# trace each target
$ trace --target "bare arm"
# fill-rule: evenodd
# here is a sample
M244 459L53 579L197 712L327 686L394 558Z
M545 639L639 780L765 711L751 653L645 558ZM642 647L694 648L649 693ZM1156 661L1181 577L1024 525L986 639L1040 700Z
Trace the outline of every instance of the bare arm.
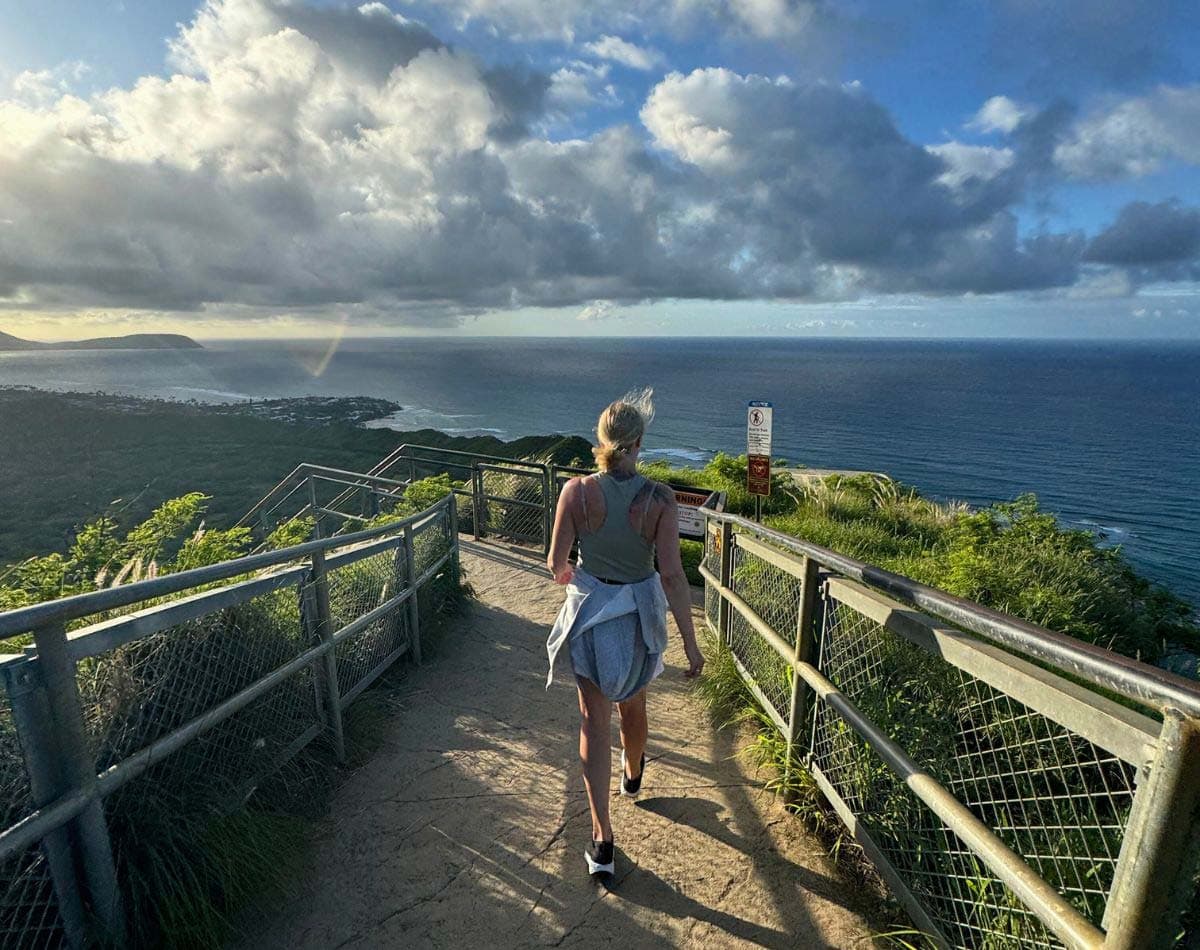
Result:
M575 512L581 505L580 495L583 490L583 486L579 479L572 479L564 487L558 500L547 563L556 583L564 585L569 583L573 576L573 570L568 559L577 535Z
M689 665L684 675L694 679L704 667L704 657L697 644L691 610L691 601L689 584L682 564L680 552L677 506L673 491L659 484L656 488L656 499L664 504L655 530L655 543L662 586L682 638Z

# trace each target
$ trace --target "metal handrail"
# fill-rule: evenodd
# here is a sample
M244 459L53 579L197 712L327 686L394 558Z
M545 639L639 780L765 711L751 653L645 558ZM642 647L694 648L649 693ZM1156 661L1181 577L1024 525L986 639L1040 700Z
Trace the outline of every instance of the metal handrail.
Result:
M350 484L350 490L372 484L383 484L401 488L407 487L405 482L384 478L376 474L351 472L327 466L315 465L308 463L301 463L276 485L242 516L235 526L245 526L271 502L277 494L290 486L290 490L281 498L275 507L284 502L305 484L309 475L334 483ZM343 496L349 492L342 492Z
M179 593L188 589L301 559L309 555L397 533L428 520L451 503L449 495L424 511L401 520L351 533L311 541L275 551L249 555L233 560L150 579L37 604L0 614L0 638L10 637L52 623L65 622L147 600Z
M813 558L823 566L884 591L902 601L992 641L1044 661L1100 687L1161 710L1171 705L1187 715L1200 718L1200 683L1125 656L939 590L912 579L763 526L744 517L705 510L708 520L737 526L790 551Z

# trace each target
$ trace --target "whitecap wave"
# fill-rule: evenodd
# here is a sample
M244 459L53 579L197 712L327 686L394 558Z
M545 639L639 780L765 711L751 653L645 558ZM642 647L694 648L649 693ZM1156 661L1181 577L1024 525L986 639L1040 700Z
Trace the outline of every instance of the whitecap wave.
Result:
M174 393L184 394L188 393L234 401L250 401L257 398L262 399L267 397L253 395L244 393L197 387L172 386L167 389Z
M664 460L707 463L712 459L714 454L712 451L691 447L671 447L667 448L648 448L642 451L643 458L650 459L660 459Z
M1072 525L1107 537L1116 538L1123 538L1132 536L1132 532L1129 529L1118 526L1106 525L1093 520L1083 519L1079 519L1069 523Z

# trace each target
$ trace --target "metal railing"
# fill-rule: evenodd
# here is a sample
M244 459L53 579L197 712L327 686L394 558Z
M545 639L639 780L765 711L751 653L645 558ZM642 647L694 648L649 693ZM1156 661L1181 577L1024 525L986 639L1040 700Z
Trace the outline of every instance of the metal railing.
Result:
M1200 684L963 600L735 516L709 514L703 573L707 622L789 750L786 786L814 782L919 928L941 947L1153 948L1170 946L1179 928L1179 911L1190 896L1200 837Z
M549 551L555 508L563 486L573 476L590 474L596 470L404 443L363 475L304 463L282 480L241 518L238 525L256 528L263 538L282 523L314 515L346 521L364 520L396 505L413 482L432 473L451 475L451 492L459 501L460 527L478 539L492 537ZM690 502L680 508L680 536L700 541L703 533L701 511L723 509L724 493L685 486L674 486L677 496Z
M530 544L548 551L553 514L551 491L551 466L544 463L404 443L364 474L349 473L321 466L302 464L276 485L238 521L238 525L256 528L263 538L282 523L316 514L341 520L365 519L393 506L415 480L433 474L450 474L452 495L457 499L461 528L472 533L476 539L486 536L500 537L518 544Z
M447 497L417 515L364 530L325 537L331 520L318 510L313 540L284 549L0 613L0 639L31 632L34 640L23 655L0 657L0 801L5 802L0 840L0 944L6 948L123 943L125 922L119 874L122 839L109 831L133 801L157 798L218 813L236 810L259 784L319 736L326 736L337 758L343 758L342 711L403 654L420 662L423 612L438 608L458 585L458 534L454 501Z

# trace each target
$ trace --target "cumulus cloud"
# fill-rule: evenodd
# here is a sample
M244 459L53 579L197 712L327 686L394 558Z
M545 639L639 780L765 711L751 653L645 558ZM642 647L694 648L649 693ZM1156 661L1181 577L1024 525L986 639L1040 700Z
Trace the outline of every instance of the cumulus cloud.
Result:
M1041 116L1026 117L1014 130L1011 150L950 142L928 148L907 138L863 87L712 69L670 74L650 90L640 111L641 126L620 124L556 141L539 133L556 114L588 109L608 97L607 64L570 63L551 76L525 67L485 64L376 2L356 8L313 8L270 0L210 0L170 44L175 71L83 99L66 93L0 100L0 306L23 309L118 308L257 316L274 313L351 316L377 323L446 321L483 310L530 305L582 308L581 319L608 317L623 303L659 299L849 299L865 293L984 293L1066 286L1078 277L1086 241L1080 233L1023 235L1012 212ZM1087 267L1103 267L1104 240Z
M735 222L745 253L745 273L776 293L831 295L864 289L997 290L1068 283L1074 272L1060 253L1043 263L1023 249L1004 209L1011 197L1010 184L959 191L947 186L946 175L965 182L948 160L905 139L882 108L859 87L739 75L723 68L668 75L650 94L641 115L658 146L705 173L713 185L714 221ZM993 169L1008 164L1009 157L1000 152L989 159Z
M34 105L45 105L70 92L78 82L85 78L91 70L90 66L82 61L71 61L52 68L22 71L13 78L10 84L14 98Z
M779 40L820 40L807 47L829 46L842 26L842 12L826 0L605 0L604 4L589 0L424 0L429 6L450 11L460 26L481 22L515 40L548 40L569 43L593 42L603 44L605 37L663 35L686 37L718 35L728 37Z
M953 141L938 145L926 147L928 151L943 160L947 168L937 180L951 188L960 188L971 182L986 182L992 180L1013 166L1015 156L1012 149L970 145Z
M1030 111L1006 96L1000 95L988 99L968 124L969 128L984 132L1012 133Z
M550 105L564 113L594 105L620 105L620 100L614 85L609 80L610 69L607 64L596 65L582 62L574 62L556 70L550 77L547 100Z
M649 71L663 64L665 60L661 52L651 47L642 47L612 35L604 35L599 40L586 44L584 50L599 58L612 61L636 70Z
M602 300L594 301L581 309L576 318L580 321L599 321L620 315L616 305L613 301Z
M1200 165L1200 85L1180 87L1160 86L1148 95L1124 99L1097 109L1076 122L1055 149L1054 158L1059 167L1072 176L1087 179L1099 179L1148 175L1172 160Z

